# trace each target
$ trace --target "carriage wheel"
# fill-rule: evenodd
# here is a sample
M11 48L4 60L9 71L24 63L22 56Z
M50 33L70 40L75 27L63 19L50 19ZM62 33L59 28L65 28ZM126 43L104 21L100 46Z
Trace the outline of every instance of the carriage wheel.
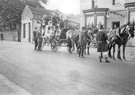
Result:
M51 41L51 50L55 52L56 52L58 48L57 41L55 39Z

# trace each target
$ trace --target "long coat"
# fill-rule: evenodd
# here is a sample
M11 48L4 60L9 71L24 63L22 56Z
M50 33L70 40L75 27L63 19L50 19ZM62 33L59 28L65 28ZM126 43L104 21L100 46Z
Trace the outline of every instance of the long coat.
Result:
M33 31L33 41L36 41L37 39L37 35L38 35L37 31Z
M43 39L42 36L43 35L39 32L38 31L37 38L38 43L42 43Z
M107 41L108 37L106 33L105 34L104 30L102 30L99 32L98 33L96 37L97 43L97 52L104 52L108 51L108 46Z

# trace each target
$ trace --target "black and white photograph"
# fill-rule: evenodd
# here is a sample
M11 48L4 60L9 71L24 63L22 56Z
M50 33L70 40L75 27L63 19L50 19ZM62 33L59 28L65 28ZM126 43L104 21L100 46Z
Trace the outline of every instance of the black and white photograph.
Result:
M135 0L0 0L0 95L135 95Z

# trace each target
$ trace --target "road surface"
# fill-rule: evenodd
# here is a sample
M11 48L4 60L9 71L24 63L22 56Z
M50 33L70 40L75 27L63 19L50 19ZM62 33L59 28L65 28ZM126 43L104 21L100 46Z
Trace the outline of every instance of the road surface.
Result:
M110 59L111 62L109 63L102 62L102 63L99 62L97 53L95 48L90 48L90 55L85 58L79 58L75 52L71 54L67 52L67 48L63 47L62 47L56 52L52 52L49 46L44 47L43 51L35 51L34 48L33 44L27 43L8 42L4 41L6 42L0 42L0 73L10 80L11 81L20 87L24 89L33 95L135 95L135 69L134 48L127 48L127 61L114 60Z

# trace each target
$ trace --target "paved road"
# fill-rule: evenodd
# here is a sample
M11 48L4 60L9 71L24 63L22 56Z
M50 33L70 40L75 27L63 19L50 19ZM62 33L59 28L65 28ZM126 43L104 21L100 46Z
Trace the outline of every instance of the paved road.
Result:
M80 58L74 53L72 54L68 53L66 48L60 48L58 52L52 52L49 47L45 47L43 51L40 52L38 51L33 50L33 44L24 43L4 42L0 42L0 73L2 74L17 85L23 88L30 93L34 95L135 95L135 65L133 55L134 55L131 49L126 50L128 51L127 56L128 61L118 61L120 60L115 61L110 59L112 63L104 63L106 62L100 63L98 61L98 57L95 48L91 48L90 52L91 52L90 56L86 56L86 58Z

